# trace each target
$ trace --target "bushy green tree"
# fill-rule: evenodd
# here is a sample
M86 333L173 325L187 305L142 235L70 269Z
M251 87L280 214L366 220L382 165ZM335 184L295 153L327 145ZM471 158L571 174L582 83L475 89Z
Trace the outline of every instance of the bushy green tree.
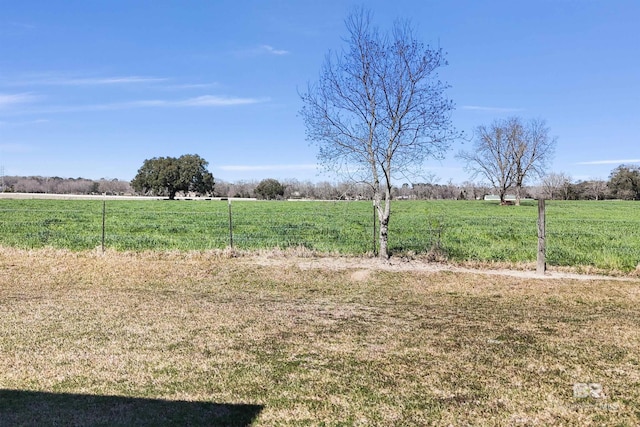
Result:
M628 200L640 200L640 166L634 165L620 165L611 172L608 185L613 197L616 198Z
M212 174L207 170L208 162L197 155L187 154L178 158L170 157L157 157L145 160L131 184L136 191L146 194L167 195L172 201L180 190L186 192L192 191L201 194L213 194L215 182Z
M263 199L272 200L282 198L284 194L285 188L278 180L274 179L264 179L257 186L254 191L258 198Z

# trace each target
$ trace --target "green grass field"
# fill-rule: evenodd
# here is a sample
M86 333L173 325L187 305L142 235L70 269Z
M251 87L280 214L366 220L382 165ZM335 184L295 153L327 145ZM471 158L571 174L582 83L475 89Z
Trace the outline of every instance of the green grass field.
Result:
M74 252L56 249L20 250L0 247L0 425L141 425L318 426L322 425L433 426L636 426L640 421L640 289L638 280L597 280L537 279L445 271L416 270L407 263L396 262L396 271L362 258L342 267L332 258L275 257L257 253L228 258L223 251L193 252ZM598 384L603 393L583 395L576 384Z
M232 206L232 237L229 228L229 209L227 201L110 201L106 202L105 231L105 247L120 250L201 250L225 248L231 244L238 249L288 248L302 247L322 253L361 254L374 253L373 210L370 202L267 202L233 201ZM504 207L492 202L462 201L397 201L392 204L390 232L390 249L394 255L423 254L438 246L450 261L530 263L535 261L537 246L537 204L528 201L519 207ZM640 204L633 202L554 202L547 202L547 264L556 266L593 267L603 270L633 272L640 263ZM0 244L12 247L29 248L50 247L77 250L92 249L102 245L102 200L14 200L4 199L0 201Z

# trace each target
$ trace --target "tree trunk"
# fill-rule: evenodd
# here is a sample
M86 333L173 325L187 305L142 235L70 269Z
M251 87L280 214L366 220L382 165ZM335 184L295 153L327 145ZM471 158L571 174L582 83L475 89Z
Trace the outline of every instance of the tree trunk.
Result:
M516 206L520 206L521 194L521 186L519 183L516 187L516 199L515 204Z
M379 259L388 260L389 258L389 219L391 215L391 190L387 189L384 200L382 200L382 196L379 192L374 195L374 201L378 215L378 219L380 222L380 251L378 254ZM384 206L382 205L384 201Z
M380 248L379 253L379 258L385 260L389 260L388 243L388 226L389 218L380 221L380 237L379 244Z

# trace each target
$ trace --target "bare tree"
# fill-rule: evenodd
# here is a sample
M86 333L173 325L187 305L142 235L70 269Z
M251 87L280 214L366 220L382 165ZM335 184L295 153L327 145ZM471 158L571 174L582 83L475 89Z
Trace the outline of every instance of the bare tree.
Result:
M35 193L42 193L46 192L46 191L42 183L32 177L18 177L13 186L14 192Z
M505 197L508 190L512 187L514 180L514 172L513 158L510 152L509 134L501 122L495 121L488 127L483 125L477 127L476 132L476 138L471 151L460 151L456 157L466 162L465 169L471 174L471 178L474 179L480 176L486 179L498 193L501 203L505 203Z
M231 192L231 188L232 184L228 182L221 180L217 180L216 182L214 195L218 197L226 198L232 196Z
M533 119L524 125L518 117L509 119L508 124L513 133L513 138L511 139L514 165L515 169L514 173L516 194L516 205L520 205L521 193L523 184L526 179L544 176L546 168L554 153L557 138L553 138L549 136L549 129L546 125L545 121L540 119Z
M448 85L438 79L436 70L447 64L443 50L424 45L416 39L408 23L396 23L390 33L382 34L371 23L371 13L360 8L346 19L348 49L326 56L317 84L309 84L307 92L301 95L305 105L301 111L306 125L308 139L319 146L319 160L328 168L356 182L366 182L371 187L380 225L380 257L389 258L388 241L392 179L418 173L427 158L441 158L457 135L451 125L450 115L454 104L443 95Z
M489 127L482 125L477 128L475 141L471 151L462 151L456 156L466 163L466 170L471 173L472 179L482 175L498 192L502 203L504 203L507 191L515 187L516 193L516 204L520 204L521 193L523 185L527 179L543 176L548 163L552 156L555 148L556 138L549 137L549 129L543 120L535 119L525 123L518 117L512 117L505 120L495 120Z
M241 181L243 180L230 184L228 192L228 197L241 198L250 198L254 196L254 190L258 183L254 181Z
M604 199L606 195L608 189L607 182L599 179L593 179L586 182L587 196L593 199L597 200Z
M301 198L302 197L311 199L316 198L316 190L315 185L313 182L309 181L305 181L301 183L300 184L300 189L299 189Z
M335 184L325 181L316 184L315 189L315 195L317 199L324 200L336 200L340 198L340 193Z
M542 190L543 197L550 199L555 199L560 198L564 200L568 199L570 185L571 183L571 178L567 175L563 173L550 173L544 177L542 181Z
M470 181L464 181L460 187L461 192L467 200L478 200L484 197L486 193L486 189L477 183Z

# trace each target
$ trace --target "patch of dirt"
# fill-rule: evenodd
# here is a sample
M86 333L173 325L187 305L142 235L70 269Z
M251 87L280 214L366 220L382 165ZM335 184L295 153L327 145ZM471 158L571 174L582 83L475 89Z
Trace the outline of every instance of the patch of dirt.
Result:
M200 252L161 251L135 252L100 251L78 252L55 249L23 250L19 249L0 247L0 280L5 273L22 267L22 262L15 262L23 257L37 259L50 259L56 262L47 261L47 269L60 271L68 269L70 265L77 265L83 257L114 258L113 263L121 263L131 259L175 260L179 263L187 260L191 265L205 259L233 259L246 264L281 268L293 267L303 270L324 270L347 271L352 281L359 282L367 281L375 271L420 272L444 272L513 277L538 280L550 280L567 279L589 281L601 280L614 281L640 282L640 266L633 272L626 273L618 272L605 273L584 267L584 273L576 268L564 267L550 267L544 275L537 274L534 263L494 263L470 262L462 263L434 262L425 257L393 257L388 260L365 256L359 257L336 254L321 254L311 251L299 249L292 251L238 251L231 249ZM137 272L143 276L146 272Z
M357 282L361 282L365 281L370 277L371 271L372 270L357 270L351 274L351 280Z
M302 270L319 269L352 270L351 279L355 281L365 281L373 271L388 271L439 272L466 273L515 277L530 279L550 280L563 279L583 280L590 281L595 280L640 281L640 278L628 276L620 277L595 274L583 274L563 271L551 268L543 275L538 274L535 270L522 270L502 268L478 268L404 258L392 259L386 261L375 258L349 257L291 257L253 256L249 255L250 262L265 266L296 266Z

